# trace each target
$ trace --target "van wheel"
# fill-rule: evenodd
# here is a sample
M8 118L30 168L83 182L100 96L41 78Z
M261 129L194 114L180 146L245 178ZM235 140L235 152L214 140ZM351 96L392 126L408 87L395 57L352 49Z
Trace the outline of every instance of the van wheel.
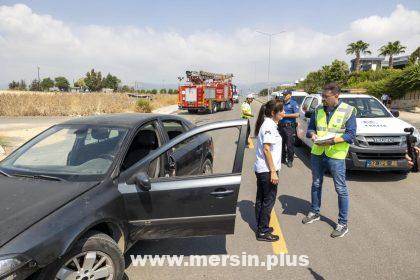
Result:
M49 265L36 275L35 279L40 280L56 280L85 279L89 280L93 279L120 280L123 278L125 266L124 256L113 239L105 234L97 232L93 232L88 235L77 242L71 250L61 258Z
M206 159L202 166L202 174L206 175L210 175L213 174L213 165L211 161L209 160L211 159Z

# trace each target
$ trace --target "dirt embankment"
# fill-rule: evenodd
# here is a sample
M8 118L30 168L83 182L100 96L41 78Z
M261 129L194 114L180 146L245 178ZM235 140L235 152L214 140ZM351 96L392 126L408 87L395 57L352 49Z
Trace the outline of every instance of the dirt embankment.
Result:
M0 91L0 116L69 116L88 115L106 113L133 112L144 112L165 106L176 104L177 100L177 95L159 94L152 96L151 100L143 100L139 103L139 99L131 97L124 93L54 93L32 92L4 91Z

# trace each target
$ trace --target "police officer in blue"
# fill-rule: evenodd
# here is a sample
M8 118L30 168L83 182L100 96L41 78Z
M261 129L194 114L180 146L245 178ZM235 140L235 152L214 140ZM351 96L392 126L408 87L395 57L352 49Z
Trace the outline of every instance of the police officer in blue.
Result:
M286 163L289 168L293 167L294 151L294 145L296 133L296 128L297 124L296 120L299 116L299 106L297 102L292 99L292 91L290 90L283 91L284 111L282 120L278 124L278 129L281 136L283 140L282 143L282 162Z

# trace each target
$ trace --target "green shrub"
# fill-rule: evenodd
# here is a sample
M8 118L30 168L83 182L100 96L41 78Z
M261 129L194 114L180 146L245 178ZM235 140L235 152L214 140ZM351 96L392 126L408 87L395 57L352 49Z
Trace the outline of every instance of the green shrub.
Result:
M389 94L395 99L404 96L407 92L411 91L420 90L420 65L411 65L397 72L393 72L385 78L377 81L370 82L366 82L364 87L367 89L367 93L372 95L379 96L385 93Z
M152 112L152 105L151 105L149 100L143 99L139 99L136 103L136 111L139 112L143 112L148 113Z

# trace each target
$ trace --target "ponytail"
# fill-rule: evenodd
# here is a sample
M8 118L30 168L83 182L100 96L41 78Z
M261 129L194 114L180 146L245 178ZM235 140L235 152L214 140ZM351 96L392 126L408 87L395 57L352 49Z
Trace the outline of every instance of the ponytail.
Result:
M262 125L265 117L272 117L272 113L276 114L281 111L283 111L283 102L277 99L273 99L275 100L271 100L266 103L262 105L259 111L257 121L256 119L255 129L254 133L255 137L258 137L259 132Z

